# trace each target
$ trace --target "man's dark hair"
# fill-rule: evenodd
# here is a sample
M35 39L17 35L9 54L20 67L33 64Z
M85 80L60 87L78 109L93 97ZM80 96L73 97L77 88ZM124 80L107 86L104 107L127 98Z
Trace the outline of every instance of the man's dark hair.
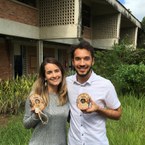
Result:
M72 45L71 48L71 59L75 58L74 57L74 53L77 48L81 49L85 49L89 51L91 54L92 58L94 58L94 50L93 46L91 46L89 42L85 40L81 40L83 41L80 41L80 43L75 45Z

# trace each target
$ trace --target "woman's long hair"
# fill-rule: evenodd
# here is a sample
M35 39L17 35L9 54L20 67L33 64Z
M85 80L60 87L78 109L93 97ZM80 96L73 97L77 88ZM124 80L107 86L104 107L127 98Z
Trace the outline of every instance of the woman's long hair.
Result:
M48 88L49 86L45 84L47 84L45 80L45 65L49 63L54 64L59 67L60 70L62 75L62 80L60 84L59 83L57 93L58 95L59 105L64 105L67 101L67 90L66 86L65 73L64 69L61 63L54 58L50 57L46 57L48 58L45 58L41 65L39 70L39 74L37 79L33 85L31 94L37 94L41 96L45 102L46 103L46 107L49 103L49 95Z

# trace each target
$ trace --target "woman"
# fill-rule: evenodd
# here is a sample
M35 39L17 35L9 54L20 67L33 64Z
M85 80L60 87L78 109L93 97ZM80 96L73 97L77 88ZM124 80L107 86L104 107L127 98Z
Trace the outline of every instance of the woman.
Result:
M65 74L64 70L62 66L56 59L52 58L46 58L42 63L40 67L38 79L35 82L32 88L32 90L26 102L24 120L23 118L24 126L27 128L34 128L34 129L31 140L30 139L29 145L66 145L66 127L68 112L67 93L65 79Z

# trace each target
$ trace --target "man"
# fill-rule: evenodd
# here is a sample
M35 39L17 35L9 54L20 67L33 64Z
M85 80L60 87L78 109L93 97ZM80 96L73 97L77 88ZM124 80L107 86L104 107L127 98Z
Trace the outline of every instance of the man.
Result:
M121 104L118 98L114 87L112 83L108 80L94 73L92 69L92 65L94 64L94 50L92 46L87 42L83 41L79 43L81 44L75 45L72 48L71 56L72 58L72 63L76 71L76 74L68 77L67 78L68 93L70 105L70 126L68 136L68 145L109 145L108 139L106 135L106 119L108 118L116 120L119 120L121 116ZM80 100L77 98L84 95L85 93L85 97L89 96L89 102L85 102L85 99ZM79 106L83 105L82 106L85 108L80 108ZM81 105L77 105L80 103ZM88 104L88 106L85 105Z

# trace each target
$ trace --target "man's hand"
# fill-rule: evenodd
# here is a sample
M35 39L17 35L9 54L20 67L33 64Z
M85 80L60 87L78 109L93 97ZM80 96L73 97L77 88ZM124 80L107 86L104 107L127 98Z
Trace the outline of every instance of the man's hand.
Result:
M91 98L90 100L90 104L88 108L88 109L85 110L86 114L87 113L97 112L99 108L99 107Z
M82 112L87 113L89 113L96 112L108 118L115 120L119 120L121 116L122 112L122 109L120 105L120 107L116 109L106 108L102 108L97 105L93 100L91 100L91 104L89 108Z

